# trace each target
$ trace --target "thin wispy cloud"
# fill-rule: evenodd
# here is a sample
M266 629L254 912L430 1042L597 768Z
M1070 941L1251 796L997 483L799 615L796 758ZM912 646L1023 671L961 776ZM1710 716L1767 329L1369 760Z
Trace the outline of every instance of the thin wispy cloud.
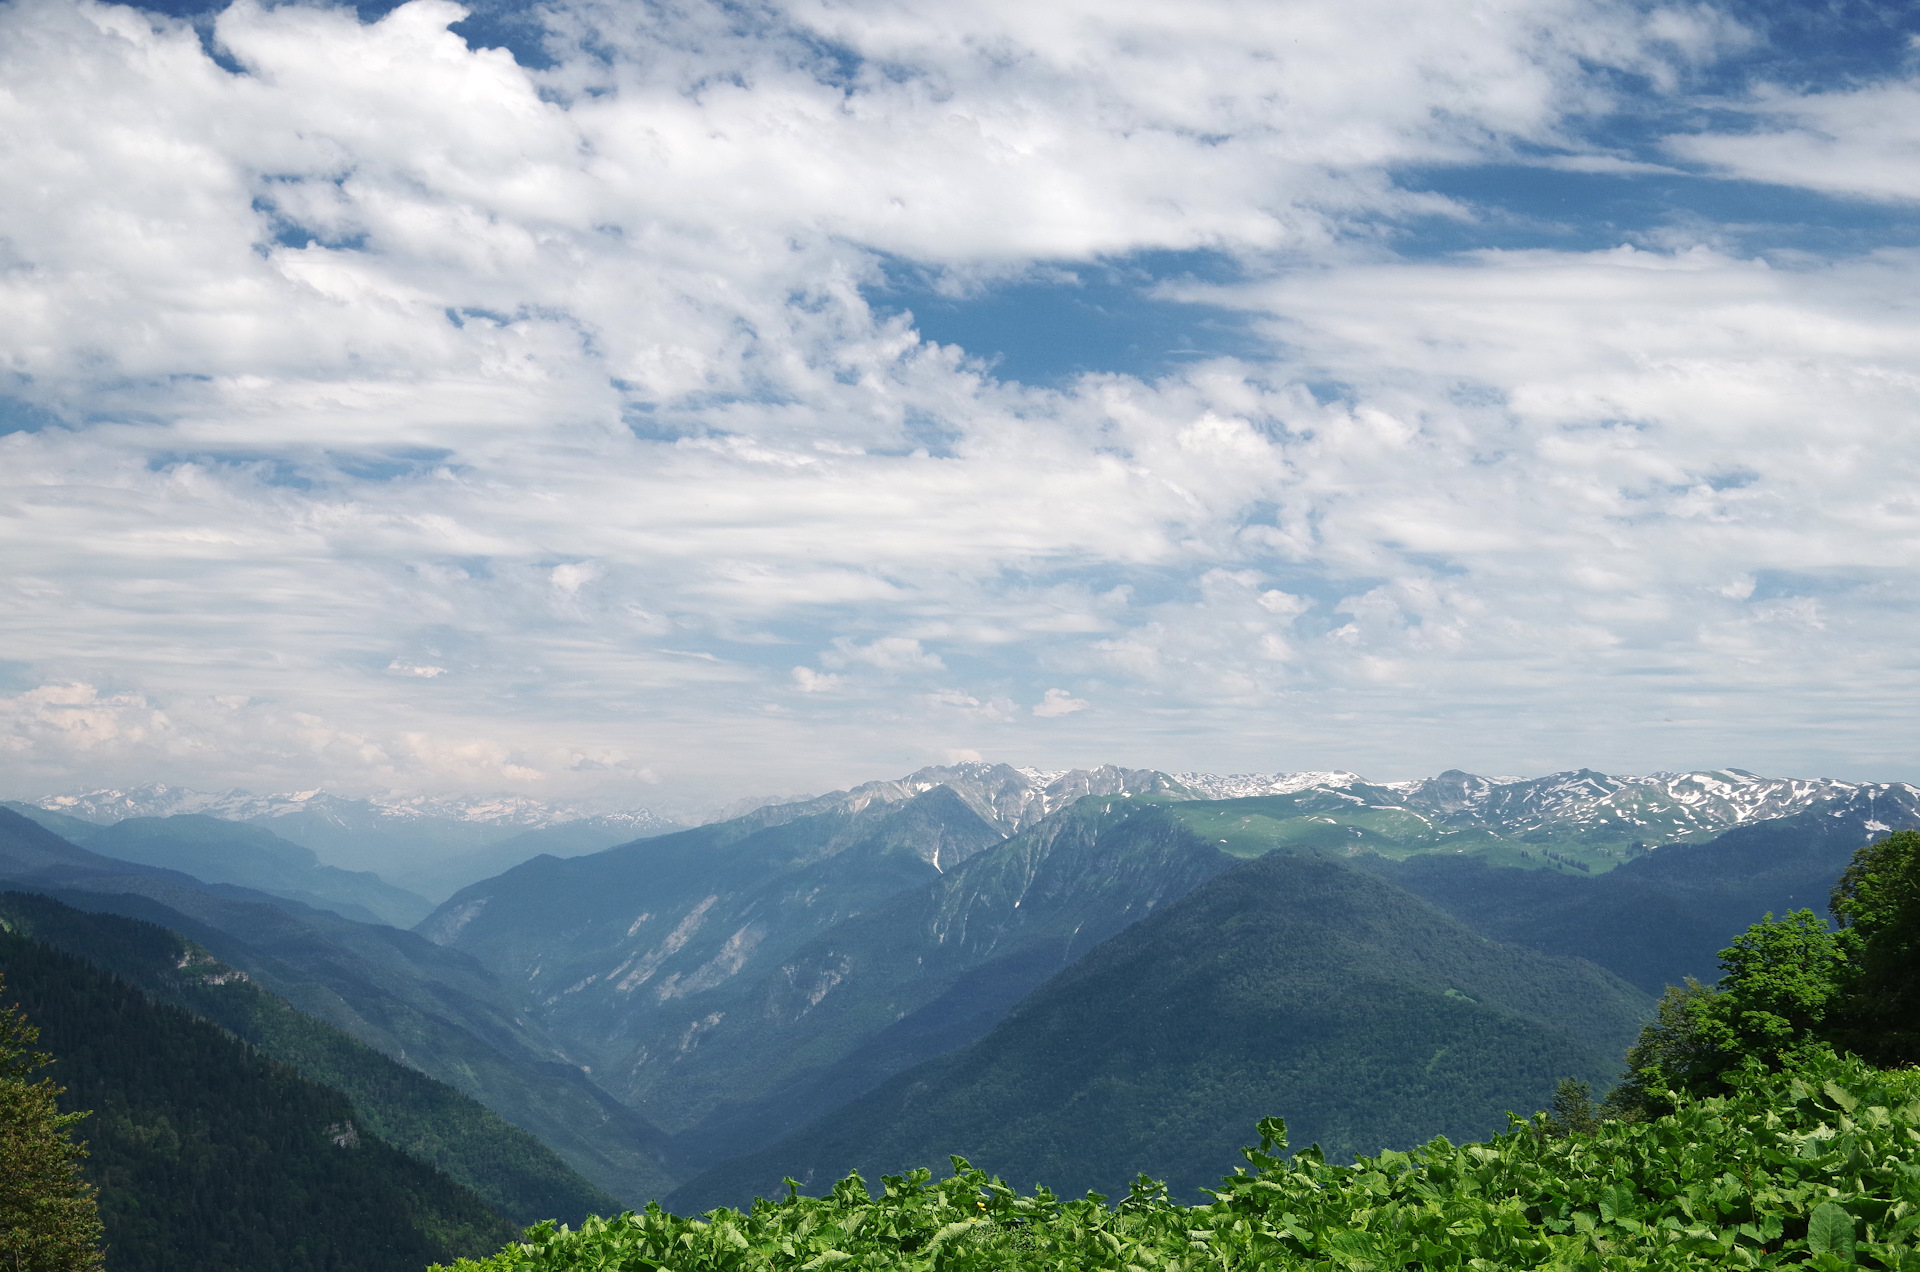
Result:
M1766 23L1714 6L1531 3L558 5L483 13L516 47L488 48L457 5L417 0L363 21L352 9L242 2L192 21L86 0L17 0L0 7L1 540L6 548L0 738L14 789L122 781L616 793L652 780L697 799L738 789L820 787L965 751L1020 761L1266 769L1709 765L1901 777L1915 559L1916 245L1896 211L1915 195L1904 70L1828 63L1787 89ZM1034 316L1056 297L1122 334L1088 348ZM1031 299L1012 358L1003 295Z

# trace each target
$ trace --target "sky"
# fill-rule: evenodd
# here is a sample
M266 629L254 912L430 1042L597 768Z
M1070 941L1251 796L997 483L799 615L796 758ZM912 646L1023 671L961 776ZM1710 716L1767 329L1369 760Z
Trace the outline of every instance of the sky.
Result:
M1350 769L1384 780L1435 773L1725 768L1870 780L1918 779L1911 724L1920 688L1920 8L1895 2L1638 4L1596 0L581 0L130 7L83 0L5 0L0 17L0 795L164 781L207 789L494 792L634 804L828 788L957 759L1222 771Z

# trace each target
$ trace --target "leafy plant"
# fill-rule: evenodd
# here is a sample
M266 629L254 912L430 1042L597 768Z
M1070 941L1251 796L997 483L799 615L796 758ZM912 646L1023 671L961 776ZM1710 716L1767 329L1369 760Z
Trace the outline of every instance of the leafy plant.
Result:
M1259 1124L1260 1143L1206 1205L1180 1206L1155 1182L1142 1178L1116 1207L1097 1195L1065 1201L1044 1190L1025 1197L955 1157L953 1176L936 1182L926 1170L886 1178L877 1197L854 1175L820 1198L798 1196L683 1219L658 1209L589 1221L577 1232L545 1223L490 1259L453 1264L454 1272L984 1272L1135 1272L1276 1269L1381 1272L1391 1269L1564 1269L1568 1272L1699 1272L1730 1268L1875 1269L1920 1272L1920 1168L1909 1160L1920 1135L1920 1083L1913 1072L1886 1072L1815 1047L1785 1071L1738 1073L1727 1095L1676 1098L1672 1113L1635 1122L1617 1120L1558 1136L1543 1133L1546 1114L1482 1143L1456 1146L1441 1138L1411 1153L1388 1152L1344 1166L1329 1164L1315 1147L1285 1158L1285 1125L1273 1118Z

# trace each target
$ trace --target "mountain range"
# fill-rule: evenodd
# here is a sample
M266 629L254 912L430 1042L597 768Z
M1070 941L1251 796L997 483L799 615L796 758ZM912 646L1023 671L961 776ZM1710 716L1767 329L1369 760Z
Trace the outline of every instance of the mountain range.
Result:
M1614 776L1586 769L1522 780L1449 771L1420 781L1375 783L1345 772L1217 775L1114 768L1050 771L974 763L935 767L690 828L582 817L522 801L347 801L320 794L261 798L145 788L0 808L0 881L80 907L157 922L312 1019L483 1104L624 1205L667 1196L678 1207L742 1202L790 1175L817 1187L842 1173L938 1164L949 1150L1056 1187L1115 1189L1118 1164L1151 1170L1190 1191L1227 1169L1250 1121L1275 1111L1336 1155L1494 1129L1504 1111L1541 1107L1563 1075L1605 1084L1656 993L1687 974L1713 978L1716 950L1766 910L1818 906L1853 849L1890 829L1920 824L1920 788L1717 772ZM434 895L344 864L395 861L405 843L421 844L446 886Z
M1318 853L1370 871L1480 933L1543 955L1577 957L1650 994L1688 974L1712 976L1715 951L1766 907L1803 896L1816 876L1829 883L1852 848L1890 825L1920 821L1920 792L1911 786L1773 779L1737 772L1615 777L1584 770L1535 779L1488 779L1454 771L1420 782L1370 784L1350 774L1180 775L1114 768L1054 773L980 764L936 768L565 861L537 859L452 896L418 930L475 958L526 992L526 1009L591 1064L596 1082L673 1135L678 1167L701 1172L799 1134L818 1143L852 1102L914 1068L982 1041L1020 1003L1121 933L1241 863L1281 848ZM1747 870L1739 848L1700 851L1719 839L1789 825L1796 844L1817 824L1821 846L1798 874ZM1666 916L1659 939L1647 940L1637 926L1646 913Z
M197 813L132 817L104 825L23 803L2 804L74 843L118 860L182 872L208 883L239 885L366 922L409 928L432 910L432 903L422 896L391 884L375 873L322 865L313 850L287 840L261 826Z

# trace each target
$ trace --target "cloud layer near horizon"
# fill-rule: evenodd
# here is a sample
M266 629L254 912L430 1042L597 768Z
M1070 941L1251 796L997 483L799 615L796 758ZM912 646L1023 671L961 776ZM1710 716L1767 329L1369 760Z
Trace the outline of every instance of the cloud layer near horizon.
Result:
M1749 249L1731 227L1676 219L1599 250L1504 247L1492 204L1429 192L1400 174L1433 167L1688 165L1732 179L1908 205L1920 194L1899 80L1802 91L1753 86L1726 131L1674 133L1636 154L1596 140L1597 121L1686 105L1692 77L1766 38L1707 8L1571 3L1010 4L562 5L543 11L549 66L536 71L449 32L464 10L419 0L366 24L348 10L235 3L205 28L84 0L16 0L0 9L0 128L10 194L0 209L0 296L10 432L0 439L9 691L0 700L9 792L160 777L187 783L601 792L823 786L969 751L1026 762L1374 771L1720 765L1910 777L1900 726L1916 686L1906 646L1920 518L1914 483L1920 256L1892 240L1825 255ZM1159 298L1244 314L1265 355L1022 385L871 302L901 268L958 299L1148 253L1199 253L1233 263L1233 282L1167 274ZM1483 250L1418 257L1406 229L1452 223Z

